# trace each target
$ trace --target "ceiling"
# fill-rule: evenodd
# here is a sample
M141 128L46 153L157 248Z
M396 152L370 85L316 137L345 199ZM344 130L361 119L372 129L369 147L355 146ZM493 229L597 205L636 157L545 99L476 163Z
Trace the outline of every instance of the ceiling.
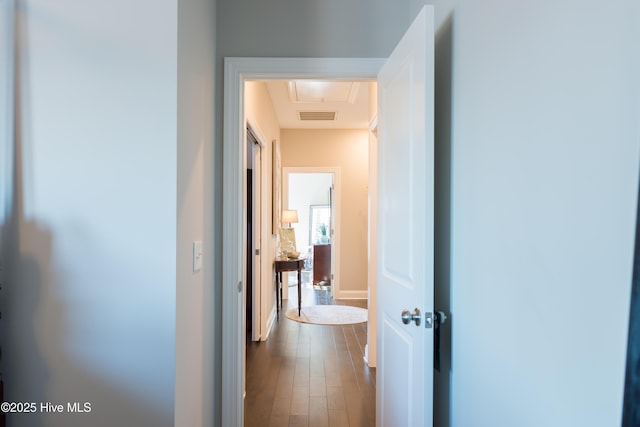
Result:
M368 129L370 120L369 111L369 82L365 81L352 82L342 81L314 80L295 80L293 81L269 81L265 82L281 128L286 129Z

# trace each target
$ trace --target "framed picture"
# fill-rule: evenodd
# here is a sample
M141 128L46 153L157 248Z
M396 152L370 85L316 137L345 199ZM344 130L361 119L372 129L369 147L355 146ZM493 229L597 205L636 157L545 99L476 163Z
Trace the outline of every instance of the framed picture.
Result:
M281 160L280 145L277 140L273 140L272 143L272 234L278 234L281 226L281 221L280 223L282 206L281 173L282 166L281 165Z
M294 228L288 227L280 227L280 247L282 252L285 253L296 252L296 243L295 232Z

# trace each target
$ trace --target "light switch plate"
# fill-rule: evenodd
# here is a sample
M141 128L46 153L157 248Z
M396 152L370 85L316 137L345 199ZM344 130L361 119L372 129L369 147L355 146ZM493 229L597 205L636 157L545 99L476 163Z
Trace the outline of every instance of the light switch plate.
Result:
M202 266L202 241L194 241L193 244L193 271L196 272L200 270Z

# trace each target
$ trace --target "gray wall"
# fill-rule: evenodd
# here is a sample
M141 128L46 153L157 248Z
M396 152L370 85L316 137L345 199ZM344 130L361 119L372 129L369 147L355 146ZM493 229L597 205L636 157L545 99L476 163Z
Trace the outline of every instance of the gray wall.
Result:
M90 414L40 414L8 415L9 426L105 426L109 425L172 426L174 419L176 228L176 136L177 2L173 0L90 2L29 0L21 1L18 9L19 47L19 120L16 138L3 132L0 153L18 153L15 164L4 157L3 166L14 166L16 174L0 182L4 194L14 196L3 203L2 254L1 328L3 332L1 369L5 383L5 400L25 402L91 402ZM6 38L2 40L0 57L5 73L12 58ZM10 22L13 2L2 1L2 23ZM0 115L8 122L11 109L3 89Z
M92 404L92 413L81 416L43 415L10 416L8 421L32 425L211 425L218 408L213 397L216 372L214 368L214 306L213 199L213 102L215 35L215 1L197 0L97 4L65 2L54 4L32 0L1 2L0 65L1 104L0 181L1 258L3 357L0 367L5 379L7 400L62 403L86 400ZM13 137L13 60L12 49L14 8L17 12L20 38L18 79L19 124ZM196 274L191 269L192 241L204 241L203 269Z
M213 218L213 148L213 126L215 67L215 0L179 0L178 5L177 142L177 190L176 293L176 345L175 426L212 426L214 414L219 412L219 406L213 396L215 384L221 383L214 376L215 338L212 325L219 324L220 311L214 308L214 298L219 297L220 287L214 287ZM201 271L193 272L193 243L196 239L203 242L203 263Z
M451 426L620 426L632 265L640 138L640 60L636 44L640 37L640 2L621 0L611 2L467 0L436 2L437 27L436 128L438 192L438 298L452 313L452 362L450 378L440 378L445 385L450 381L450 395L439 396L441 406L451 405Z
M226 56L284 57L384 57L388 55L403 33L411 18L410 2L399 3L387 0L329 0L321 1L271 0L258 2L250 0L220 0L218 4L218 57L222 58Z

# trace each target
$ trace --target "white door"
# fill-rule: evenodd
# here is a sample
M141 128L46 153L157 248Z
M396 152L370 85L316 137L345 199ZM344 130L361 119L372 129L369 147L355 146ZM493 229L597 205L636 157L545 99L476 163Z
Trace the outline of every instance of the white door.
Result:
M377 368L376 422L379 427L399 427L432 426L433 412L433 332L431 316L433 312L433 276L434 172L433 167L434 137L434 31L433 8L427 5L420 13L378 74L379 159L378 164L378 213ZM415 308L418 320L405 324L401 317L403 309L413 316Z

